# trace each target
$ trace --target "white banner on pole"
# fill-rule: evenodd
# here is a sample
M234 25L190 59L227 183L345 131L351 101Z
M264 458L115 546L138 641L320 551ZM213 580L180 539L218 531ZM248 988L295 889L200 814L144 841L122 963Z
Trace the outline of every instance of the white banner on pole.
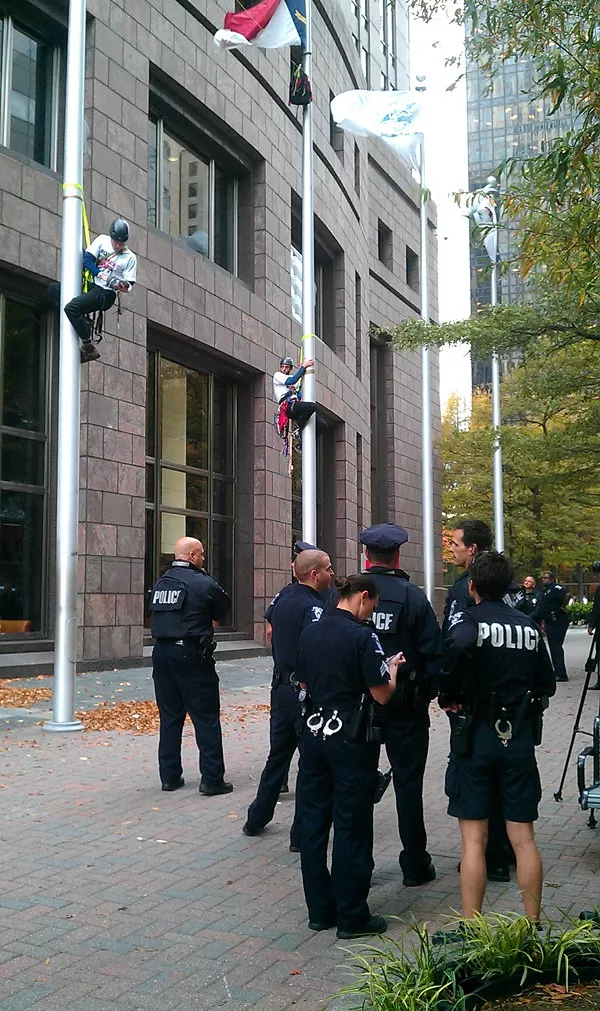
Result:
M425 131L425 113L422 93L415 92L353 90L336 96L331 103L331 114L337 126L357 135L379 137L392 147L396 153L418 171L420 170L419 157L420 137Z

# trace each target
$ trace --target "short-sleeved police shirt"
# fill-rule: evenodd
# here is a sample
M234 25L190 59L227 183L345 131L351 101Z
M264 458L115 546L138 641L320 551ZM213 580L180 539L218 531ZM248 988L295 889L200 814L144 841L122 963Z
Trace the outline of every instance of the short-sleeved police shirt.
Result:
M449 632L443 664L441 691L452 694L455 689L466 688L472 702L489 702L494 694L499 705L510 705L520 700L527 691L531 691L534 697L554 695L556 688L554 673L544 641L532 620L502 601L486 600L454 616Z
M442 633L445 639L448 633L455 615L467 609L475 604L474 600L469 593L469 584L468 571L465 569L463 573L459 576L448 592L445 602L442 627Z
M325 610L328 614L336 608L339 597L339 591L334 587L329 587L319 594L325 605ZM275 605L280 598L289 592L296 583L292 582L283 587L275 596L271 601L264 614L265 620L271 623L271 616Z
M295 583L290 586L288 591L278 597L272 607L270 620L272 627L272 652L275 669L278 673L292 675L295 670L298 641L301 633L307 625L318 622L322 618L324 611L324 602L320 594L310 586L302 583Z
M390 679L384 651L377 635L370 627L357 620L350 612L338 608L331 614L324 617L318 624L308 627L300 636L296 666L296 678L306 685L314 708L331 708L340 711L351 711L370 688L387 683Z

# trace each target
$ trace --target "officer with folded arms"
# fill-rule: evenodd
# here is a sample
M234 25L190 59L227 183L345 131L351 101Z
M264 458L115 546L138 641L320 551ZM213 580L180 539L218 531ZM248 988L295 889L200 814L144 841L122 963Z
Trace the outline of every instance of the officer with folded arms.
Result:
M387 656L402 652L407 661L398 678L397 689L386 709L385 746L393 774L399 833L403 848L399 857L405 887L416 887L433 880L437 874L428 851L423 809L423 781L429 745L429 703L437 693L437 675L443 650L443 643L439 624L425 593L417 586L409 582L410 576L400 568L399 548L409 540L407 530L395 524L381 523L364 530L359 537L365 546L368 568L367 573L377 587L379 600L373 613L373 624Z
M337 926L337 937L345 939L384 933L388 926L383 916L371 915L368 898L373 866L373 813L381 735L375 711L388 702L394 691L397 669L404 659L399 654L386 662L384 650L373 628L365 624L371 617L378 598L377 587L367 574L349 576L339 587L340 599L337 608L300 635L295 673L307 694L305 701L305 725L300 738L300 771L302 815L301 852L302 876L309 917L309 928L318 932ZM328 841L332 826L334 833L331 872L327 866Z
M502 601L514 575L512 564L503 554L488 550L477 555L468 568L469 588L475 606L454 614L447 641L440 680L440 705L448 711L451 725L451 750L445 783L449 814L459 819L462 840L461 887L463 914L469 918L480 912L486 888L486 867L485 852L490 814L499 801L517 863L517 877L527 916L536 923L539 918L542 887L542 866L533 831L533 822L537 819L541 788L534 749L541 739L542 698L555 694L554 674L545 644L533 620Z
M182 735L186 712L193 723L198 747L201 778L199 792L208 796L231 793L233 785L224 779L225 772L220 721L219 681L213 657L215 646L213 627L225 618L230 608L229 595L203 570L204 552L202 543L193 537L182 537L176 542L174 550L175 560L153 587L150 600L151 630L156 642L153 651L153 678L160 719L158 762L163 791L171 792L184 786L181 752Z
M296 582L277 598L268 612L272 630L271 643L274 666L270 702L270 751L260 780L256 797L248 809L247 820L242 829L246 836L260 835L273 817L280 792L288 773L290 763L298 745L298 723L301 713L297 684L294 677L299 636L306 626L318 622L324 614L325 606L322 594L329 587L333 573L330 557L318 548L301 551L295 562ZM290 834L290 850L299 853L301 831L297 794L296 811Z

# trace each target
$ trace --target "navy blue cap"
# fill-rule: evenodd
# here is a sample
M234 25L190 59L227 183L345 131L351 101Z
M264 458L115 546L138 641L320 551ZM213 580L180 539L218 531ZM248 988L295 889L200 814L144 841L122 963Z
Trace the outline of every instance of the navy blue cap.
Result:
M300 540L296 540L294 547L296 554L298 554L306 550L318 550L316 545L310 543L305 541Z
M406 530L402 527L398 525L389 523L381 523L372 526L363 531L360 536L360 540L366 547L386 551L398 548L409 540L409 536Z

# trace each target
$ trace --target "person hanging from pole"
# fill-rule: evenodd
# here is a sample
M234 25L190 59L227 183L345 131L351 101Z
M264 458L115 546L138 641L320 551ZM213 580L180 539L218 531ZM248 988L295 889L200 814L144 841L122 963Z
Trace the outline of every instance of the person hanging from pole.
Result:
M118 296L131 290L136 280L137 268L137 256L127 247L130 231L127 221L118 217L110 225L109 234L101 234L91 244L87 235L88 245L83 254L84 292L66 303L64 310L81 342L81 364L99 359L100 355L93 342L94 326L89 314L103 313L112 307ZM60 309L60 283L54 282L48 286L48 298L53 305ZM91 284L84 280L88 274L91 278Z
M278 405L278 412L276 416L276 421L278 432L282 439L287 439L291 422L296 422L300 433L317 409L317 404L302 400L301 382L306 372L314 363L314 359L308 359L294 370L293 358L285 357L280 360L280 369L273 374L273 387L274 397ZM317 435L327 428L326 422L317 415Z

